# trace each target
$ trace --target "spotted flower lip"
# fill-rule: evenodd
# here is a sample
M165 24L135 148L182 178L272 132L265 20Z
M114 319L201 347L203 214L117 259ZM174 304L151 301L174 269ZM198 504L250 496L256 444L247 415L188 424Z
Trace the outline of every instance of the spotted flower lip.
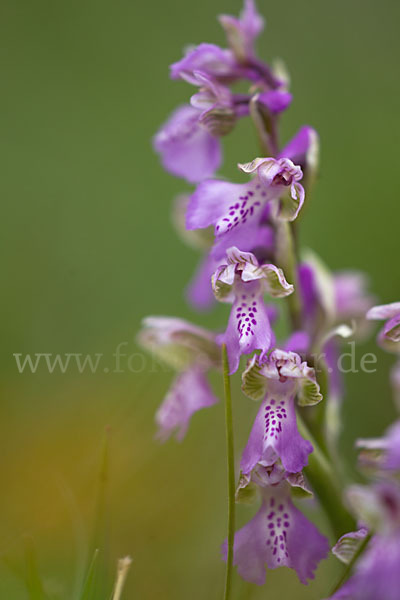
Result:
M265 583L265 568L273 569L283 566L289 567L295 570L301 582L306 585L308 579L313 579L315 570L320 560L326 558L329 548L328 541L317 529L293 504L290 497L290 486L286 480L278 484L260 488L262 499L261 507L253 519L235 534L233 563L237 566L238 573L246 580L261 586ZM227 547L226 542L223 546L223 554L226 560Z
M251 473L257 464L270 466L280 459L284 468L290 473L298 473L308 464L308 456L314 449L309 441L302 438L297 428L295 400L297 394L299 404L304 406L317 403L322 399L314 372L296 353L274 350L268 357L254 356L250 361L242 377L244 393L250 398L262 401L241 460L241 470L245 475Z
M253 253L241 252L236 246L227 250L226 264L219 266L212 278L212 285L216 298L223 302L233 303L226 332L221 336L220 341L226 344L229 364L231 374L236 371L239 365L240 356L258 349L264 355L270 348L275 340L269 321L268 310L262 297L265 291L276 298L286 296L293 292L293 286L287 282L281 269L271 264L260 265Z
M378 344L383 348L389 352L400 353L400 302L396 302L388 304L376 306L370 309L367 313L366 318L372 320L386 320L386 323L378 335Z
M266 207L270 203L273 208L274 218L291 221L296 218L304 202L304 190L299 181L302 176L301 169L293 164L289 159L258 158L250 163L239 164L239 168L246 173L256 175L250 182L243 184L236 184L217 179L205 180L199 185L189 201L186 217L186 226L188 230L205 228L214 225L216 240L214 247L214 253L219 256L223 255L229 246L246 247L249 239L257 235L257 230L261 223Z

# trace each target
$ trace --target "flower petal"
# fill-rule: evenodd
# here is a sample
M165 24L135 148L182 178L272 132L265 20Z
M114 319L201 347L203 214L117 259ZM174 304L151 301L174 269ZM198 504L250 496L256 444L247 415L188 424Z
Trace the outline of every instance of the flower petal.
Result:
M215 299L211 283L211 279L217 265L215 260L212 256L208 254L202 260L186 291L188 300L193 307L200 311L204 311L209 309L215 304Z
M393 342L400 342L400 311L398 314L387 321L384 326L383 331L383 335L389 340Z
M216 234L220 231L220 234L228 229L227 223L237 223L240 219L242 222L246 206L245 204L242 215L239 209L244 202L244 196L248 196L249 199L248 191L252 192L253 201L251 204L253 211L258 207L254 206L255 201L259 201L258 197L254 200L253 185L245 184L234 184L220 180L207 180L200 184L190 199L187 211L186 220L187 229L193 229L204 228L216 224L221 220L221 224ZM235 219L235 214L230 215L231 211L235 213L239 210L236 222ZM223 223L226 223L226 227L223 227ZM223 220L226 217L227 221Z
M298 183L296 183L291 186L290 192L283 193L278 199L275 212L275 217L282 220L291 222L296 219L304 203L305 194L303 186Z
M252 57L254 53L253 44L256 37L260 34L264 27L264 19L257 11L255 5L254 0L245 0L244 8L239 19L229 15L220 15L219 20L225 31L228 39L229 44L239 61L243 62Z
M274 350L268 357L263 360L259 357L255 356L249 363L242 376L242 390L249 397L255 400L258 400L276 391L276 383L281 383L283 387L286 381L292 382L295 386L294 390L294 394L298 393L298 401L299 405L303 406L315 404L322 400L314 369L308 366L306 362L302 362L300 356L292 352L288 352L280 350Z
M360 528L359 530L352 532L347 533L340 538L336 544L332 547L332 552L339 560L345 564L349 564L355 555L361 544L363 539L365 538L369 531L365 528Z
M271 296L277 298L285 297L293 293L294 289L293 285L288 283L282 270L274 265L272 264L265 264L260 267L263 277L263 285L267 293Z
M292 101L293 96L285 90L269 90L258 95L257 101L267 107L268 110L273 114L278 114L288 108Z
M253 519L235 534L234 551L234 563L237 567L239 574L246 580L261 586L265 583L265 567L272 569L284 566L295 569L302 584L307 583L307 579L312 579L319 561L327 556L329 545L327 539L319 533L317 529L293 504L290 499L289 486L285 482L281 484L263 489L263 501L260 509ZM226 557L226 542L223 548L223 552Z
M303 126L282 150L279 154L278 158L286 157L292 160L294 164L299 165L306 174L306 179L314 179L315 176L318 169L319 157L319 137L317 131L309 126Z
M204 368L220 365L220 349L216 342L216 337L214 333L178 318L158 316L144 318L142 325L142 329L138 336L138 343L152 353L163 362L177 370L184 370L194 363L201 363Z
M400 563L400 539L397 531L391 535L379 536L374 536L365 552L357 562L354 574L329 600L397 600L399 596L400 582L400 570L398 566Z
M243 354L248 354L256 350L261 350L262 355L268 351L274 339L268 317L268 312L263 300L258 293L258 282L249 282L251 283L241 284L239 291L231 311L227 329L221 340L226 344L230 370L230 374L236 371L239 365L240 356Z
M191 183L196 183L214 174L221 164L221 150L219 140L207 132L199 123L200 111L189 105L185 105L178 108L155 136L154 143L155 150L160 154L164 168L169 172L177 176L182 177Z
M165 399L156 414L156 422L159 428L158 437L161 441L165 441L176 429L176 440L181 441L185 435L191 418L194 413L203 408L211 406L218 402L218 398L213 393L204 373L195 367L179 374L176 378Z
M262 403L250 434L249 439L242 456L241 469L244 474L250 473L258 463L268 466L274 464L279 457L283 466L288 472L296 473L302 470L308 463L308 456L313 450L311 443L300 436L297 427L294 399L296 391L296 386L294 382L289 380L288 382L269 382L268 390L265 399Z
M299 330L292 333L286 341L283 349L287 352L293 352L299 354L303 354L307 353L310 347L310 341L311 343L310 335L305 331Z
M170 70L171 79L177 79L181 78L185 75L190 77L194 71L199 71L204 73L210 77L221 78L231 78L235 73L236 64L233 53L229 50L223 49L213 44L203 43L195 47L190 48L183 58L179 61L171 65Z
M372 320L379 320L390 319L394 317L400 313L400 302L395 302L388 304L375 306L368 311L366 318Z

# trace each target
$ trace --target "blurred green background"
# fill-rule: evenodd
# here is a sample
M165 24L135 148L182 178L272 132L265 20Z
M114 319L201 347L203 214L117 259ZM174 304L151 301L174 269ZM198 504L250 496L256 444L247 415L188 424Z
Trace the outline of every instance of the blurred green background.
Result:
M185 442L155 443L153 417L172 376L135 356L132 363L136 372L112 373L115 348L122 342L127 355L138 351L133 342L142 317L148 314L180 315L206 325L223 327L228 312L220 306L210 315L194 315L182 298L182 290L193 270L198 255L183 245L170 226L171 199L189 186L163 172L151 147L151 137L175 105L187 101L192 89L168 79L168 65L179 58L184 45L204 41L225 43L215 15L240 12L241 1L171 2L19 0L1 1L2 88L0 99L3 215L1 221L2 266L1 435L0 553L9 565L0 565L0 599L22 600L28 597L17 571L23 568L27 538L32 541L49 598L71 599L83 567L95 516L104 433L109 428L109 473L106 497L107 540L101 551L101 574L112 579L117 558L128 553L135 559L125 589L124 599L199 599L221 597L224 567L218 551L226 530L226 476L222 404L195 416ZM267 18L267 28L258 47L262 58L282 57L289 67L295 101L282 122L283 138L288 139L303 122L315 126L321 135L322 163L318 184L302 224L302 243L316 250L333 269L365 269L370 275L372 289L384 303L400 298L399 258L398 143L400 138L398 61L400 4L394 0L339 0L334 2L288 0L284 3L259 1L259 8ZM354 436L378 435L394 415L387 376L392 359L379 352L378 372L348 377L343 448L351 462ZM324 598L341 570L332 558L321 565L316 582L302 588L291 570L268 572L268 588L245 585L235 577L235 598L262 598L273 593L310 599ZM72 367L65 373L18 373L12 353L104 353L102 368L95 374L80 374ZM258 150L248 121L243 121L227 142L223 174L235 176L235 162L252 160ZM234 404L238 456L248 433L255 407L236 390ZM239 507L239 523L249 520L252 509ZM373 340L361 351L374 351ZM96 597L109 598L105 590Z

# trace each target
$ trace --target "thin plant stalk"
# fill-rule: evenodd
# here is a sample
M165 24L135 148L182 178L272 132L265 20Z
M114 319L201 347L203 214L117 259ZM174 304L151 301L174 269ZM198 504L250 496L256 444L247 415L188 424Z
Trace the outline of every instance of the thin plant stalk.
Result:
M117 571L117 575L114 589L112 597L112 600L120 600L121 598L122 592L124 585L132 560L129 556L127 556L118 560Z
M235 536L235 478L234 455L233 421L232 418L232 404L228 357L225 344L223 344L222 349L224 390L225 404L226 443L227 451L228 475L228 525L227 548L226 577L225 581L224 600L229 600L231 595L233 564L234 534Z

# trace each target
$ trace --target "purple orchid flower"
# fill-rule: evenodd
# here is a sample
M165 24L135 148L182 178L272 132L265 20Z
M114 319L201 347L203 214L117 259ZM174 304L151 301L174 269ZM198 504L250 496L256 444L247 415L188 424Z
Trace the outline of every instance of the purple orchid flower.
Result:
M217 136L225 135L231 131L234 126L236 118L233 95L229 89L201 71L194 71L192 75L185 76L186 80L190 83L199 87L199 91L191 97L191 105L201 111L199 118L199 123L211 134Z
M400 302L395 302L393 303L384 305L376 306L370 309L367 314L367 319L374 320L386 320L386 323L378 335L378 344L387 351L398 354L400 351Z
M371 472L376 476L383 477L400 475L400 421L398 420L388 428L383 437L378 438L358 439L355 446L361 450L359 457L359 463L362 468Z
M194 77L194 72L198 71L203 73L217 81L228 82L235 79L239 76L236 59L232 51L228 49L223 49L213 44L203 43L197 46L189 48L182 59L172 64L170 68L170 74L172 79L189 79Z
M242 376L244 393L250 398L262 401L241 460L241 470L246 475L250 473L258 463L267 466L274 464L279 457L284 468L291 473L298 473L308 464L308 456L314 449L309 441L302 438L297 428L295 402L296 394L298 398L298 403L302 406L315 404L322 400L314 370L301 360L300 355L275 349L267 358L254 356Z
M254 58L254 41L260 34L264 28L264 18L257 12L254 0L245 0L244 8L239 18L228 15L220 15L219 20L227 35L228 41L237 59L241 63L245 63Z
M143 328L138 337L138 342L147 350L167 365L175 369L178 373L156 415L156 420L159 430L157 436L161 441L165 441L175 431L176 437L180 442L186 433L192 415L199 410L213 405L218 402L218 398L213 393L206 377L206 372L212 368L220 368L220 349L216 342L215 334L181 319L166 317L149 317L143 320Z
M221 258L215 257L215 252L211 251L203 258L187 290L187 295L189 302L199 311L207 310L213 306L215 302L215 297L211 285L211 279L213 274L221 262ZM271 226L265 224L260 226L257 231L257 237L248 239L246 245L243 249L246 251L257 251L260 247L267 255L272 255L275 245L275 234ZM194 233L190 231L186 233Z
M399 596L400 582L400 486L392 481L369 486L354 486L348 490L348 499L363 521L367 523L376 533L371 540L367 549L357 562L354 574L329 600L397 600Z
M298 266L298 273L299 291L302 302L302 321L304 329L309 333L311 340L324 340L322 351L331 373L330 384L331 397L341 397L343 389L342 376L337 367L339 344L333 336L337 327L345 322L352 325L354 336L358 339L365 339L370 329L365 318L366 311L372 306L375 299L367 290L368 280L363 273L355 271L343 271L335 273L331 273L318 257L310 253L305 261Z
M284 472L273 468L271 473L264 467L260 467L255 475L262 499L261 507L253 519L235 534L234 549L234 563L237 567L238 573L247 581L260 585L265 584L265 568L273 569L284 566L294 569L302 583L306 584L308 579L313 579L315 570L320 560L326 558L329 548L329 542L306 517L293 504L291 498L291 478L285 478ZM222 549L226 560L226 541Z
M286 281L282 270L271 264L260 265L252 253L241 252L235 246L227 250L226 263L218 267L212 278L212 286L217 300L233 304L226 332L221 336L220 341L226 344L230 370L230 374L237 371L241 354L248 354L255 350L261 350L262 356L269 350L274 340L263 295L265 291L273 297L285 297L293 292L293 286Z
M246 173L255 173L255 177L248 184L234 184L220 180L208 180L201 183L197 188L190 200L187 212L186 225L188 230L208 227L214 225L215 229L216 241L214 252L219 255L230 246L245 247L249 239L254 239L265 212L266 207L270 202L277 218L291 221L296 218L304 201L304 190L299 181L302 177L301 169L293 164L289 159L257 158L253 162L245 164L238 164L239 168Z
M213 175L221 164L221 150L219 140L203 127L200 122L202 111L190 105L184 105L175 110L168 121L164 124L154 138L154 146L156 151L160 153L163 165L168 172L185 179L191 183L197 183Z
M374 538L370 543L370 547L359 561L357 568L356 574L347 581L334 595L330 597L330 600L398 600L399 596L400 582L400 536L398 530L396 535L382 538L378 537Z

